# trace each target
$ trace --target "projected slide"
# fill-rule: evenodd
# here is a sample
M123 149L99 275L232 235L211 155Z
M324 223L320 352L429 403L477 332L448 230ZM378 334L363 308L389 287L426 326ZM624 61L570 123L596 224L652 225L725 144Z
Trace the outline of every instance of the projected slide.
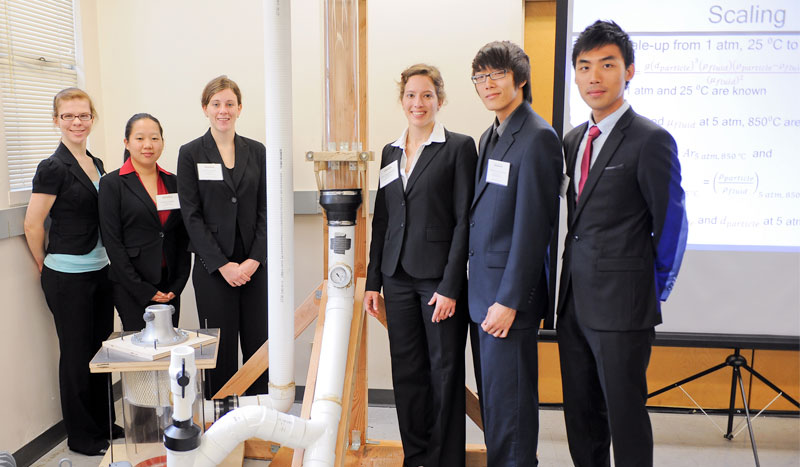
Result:
M632 8L629 1L597 1L575 0L572 9L572 34L568 41L568 57L576 35L586 26L598 19L613 19L632 36L636 53L635 74L626 96L634 110L664 126L677 140L687 201L690 249L773 250L800 251L800 2L796 0L747 2L681 0L664 2L642 2ZM571 127L588 119L589 109L580 98L574 83L571 62L568 66L568 113L565 118Z

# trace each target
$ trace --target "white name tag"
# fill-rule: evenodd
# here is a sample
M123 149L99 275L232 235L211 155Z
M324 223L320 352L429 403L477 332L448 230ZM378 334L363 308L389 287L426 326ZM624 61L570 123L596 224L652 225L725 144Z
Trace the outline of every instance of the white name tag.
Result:
M394 161L380 170L379 183L379 188L384 188L385 186L399 178L398 162Z
M491 159L489 159L488 162L486 178L487 182L507 187L510 167L510 163Z
M168 194L160 194L156 196L156 203L158 211L180 209L179 199L177 193L172 193Z
M198 180L209 180L213 181L218 180L220 181L223 180L222 165L214 163L197 163Z

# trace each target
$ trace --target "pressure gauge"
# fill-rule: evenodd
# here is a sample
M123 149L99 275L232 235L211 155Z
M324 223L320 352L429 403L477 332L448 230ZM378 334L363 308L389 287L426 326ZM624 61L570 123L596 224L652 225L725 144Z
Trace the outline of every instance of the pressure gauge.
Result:
M337 264L330 269L329 276L330 281L335 287L344 288L350 285L352 274L350 268L346 265L341 264Z

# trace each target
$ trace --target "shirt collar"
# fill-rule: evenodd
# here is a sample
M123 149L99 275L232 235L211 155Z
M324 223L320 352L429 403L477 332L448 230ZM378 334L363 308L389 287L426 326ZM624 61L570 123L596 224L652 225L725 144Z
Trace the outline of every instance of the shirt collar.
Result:
M137 173L132 163L131 157L128 157L124 164L120 167L119 175L126 175L132 173ZM167 175L171 175L170 173L162 168L157 164L156 165L158 171Z
M427 141L422 144L422 146L426 146L432 143L442 143L446 141L444 126L440 122L436 121L433 129ZM408 130L406 127L403 131L400 137L394 142L391 145L398 148L405 149L405 143Z
M496 116L493 124L493 128L497 133L500 138L508 126L514 115L522 108L525 101L524 101L518 105L516 109L514 109L510 115L501 123L499 121Z
M598 123L594 123L592 115L590 114L589 126L586 129L591 128L591 126L596 125L601 132L601 134L607 134L611 131L622 116L630 107L630 105L625 99L621 106L616 110Z

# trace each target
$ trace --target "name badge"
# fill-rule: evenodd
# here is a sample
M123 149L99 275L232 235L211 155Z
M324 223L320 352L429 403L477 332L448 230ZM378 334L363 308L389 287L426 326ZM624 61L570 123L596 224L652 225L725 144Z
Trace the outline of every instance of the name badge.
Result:
M488 162L486 178L487 182L502 186L507 186L510 167L510 163L491 159L489 159Z
M222 181L223 179L222 167L221 164L213 163L197 163L198 180Z
M396 160L391 163L380 170L379 183L379 188L384 188L385 186L399 178L398 162Z
M168 194L161 194L156 196L156 203L158 211L180 209L179 199L177 193L172 193Z

